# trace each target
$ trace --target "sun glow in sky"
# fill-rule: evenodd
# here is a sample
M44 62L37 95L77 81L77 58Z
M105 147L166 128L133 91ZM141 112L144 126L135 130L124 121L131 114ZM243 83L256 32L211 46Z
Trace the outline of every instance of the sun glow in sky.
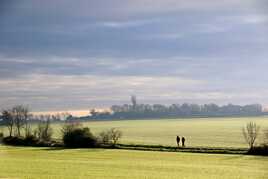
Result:
M194 103L215 103L219 104L234 103L238 104L259 103L268 106L268 77L267 73L268 61L268 40L267 36L268 16L267 10L268 4L266 0L228 0L224 1L206 0L112 0L106 1L60 0L56 1L48 0L1 0L0 6L0 109L16 104L28 104L33 111L59 111L88 109L94 107L107 107L113 104L120 104L128 102L130 95L136 94L140 103L161 103L165 104L189 102Z

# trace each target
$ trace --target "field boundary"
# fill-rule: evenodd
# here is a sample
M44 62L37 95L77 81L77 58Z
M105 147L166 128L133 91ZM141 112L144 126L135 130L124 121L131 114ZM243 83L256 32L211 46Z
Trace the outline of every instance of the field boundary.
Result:
M211 147L175 147L171 146L155 145L145 145L127 144L117 144L114 148L120 149L133 150L152 151L174 152L179 152L198 153L202 153L221 154L247 154L248 150L247 148L229 148Z
M226 148L220 147L179 147L171 146L155 145L135 144L126 144L106 145L102 145L104 144L100 145L101 146L90 148L83 148L86 149L98 149L96 148L103 149L114 149L131 150L148 151L169 152L179 152L194 153L215 154L228 154L246 155L251 155L253 154L249 154L249 150L246 148L230 148L224 147ZM4 146L23 147L24 147L46 148L46 150L62 150L75 149L73 148L69 148L62 145L55 146L51 146L43 145L35 146L27 145L29 146L17 145L11 145L0 143L0 145Z

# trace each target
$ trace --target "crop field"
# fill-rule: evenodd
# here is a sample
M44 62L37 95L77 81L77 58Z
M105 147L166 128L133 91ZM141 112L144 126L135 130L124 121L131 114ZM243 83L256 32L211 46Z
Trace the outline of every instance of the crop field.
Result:
M12 147L0 146L0 178L45 179L53 178L62 179L71 179L75 178L82 179L86 179L90 178L95 179L112 178L145 179L166 179L175 179L179 178L188 179L198 179L202 178L209 179L239 179L265 179L268 175L268 157L263 157L236 155L210 154L177 153L169 152L154 152L138 151L120 150L86 149L68 149L64 150L44 148Z
M100 121L88 122L84 122L82 126L88 126L91 130L96 135L102 131L114 127L119 129L123 132L123 136L119 143L130 144L164 145L175 146L176 144L175 137L177 135L186 137L186 145L190 147L202 146L205 147L227 147L242 148L247 147L242 134L242 129L249 121L253 121L262 127L260 133L265 129L268 129L268 117L244 117L242 118L206 118L184 119L165 119L143 120ZM60 129L62 124L53 124L54 132L54 138L60 138ZM262 143L263 136L261 134L257 143Z
M186 137L186 146L197 146L220 147L247 147L244 141L242 133L242 128L250 121L254 121L261 126L261 130L268 129L268 118L260 117L258 118L228 118L194 119L188 119L144 120L113 121L97 122L88 122L83 125L90 127L93 133L98 133L103 130L113 127L117 128L123 131L123 137L121 141L122 143L143 144L155 144L175 146L176 144L175 137L177 135ZM256 141L260 143L263 141L262 140ZM261 135L258 139L262 139Z
M246 118L208 118L186 119L169 119L147 120L135 120L113 121L86 122L82 125L90 127L91 131L96 135L103 130L105 130L114 127L123 131L123 136L119 143L136 144L161 145L176 146L175 136L177 135L186 137L186 145L196 147L196 146L217 147L229 147L242 148L246 147L242 133L242 129L249 121L253 121L262 127L260 133L265 129L268 129L268 117L248 117ZM56 124L55 126L55 137L60 136L60 125ZM262 136L260 135L257 143L262 143Z

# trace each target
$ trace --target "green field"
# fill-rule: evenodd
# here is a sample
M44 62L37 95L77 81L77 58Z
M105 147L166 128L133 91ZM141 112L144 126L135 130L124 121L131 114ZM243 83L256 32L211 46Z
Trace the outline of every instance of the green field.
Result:
M120 150L86 149L53 150L46 148L27 148L8 147L0 146L0 178L14 178L41 179L58 178L71 179L75 178L82 179L101 179L105 178L114 179L122 178L135 179L175 179L179 178L188 179L197 179L201 178L208 179L265 179L268 175L268 157L261 157L237 155L209 154L178 153L168 152L152 152L138 151Z
M102 130L114 127L118 128L123 131L123 137L121 141L123 143L146 144L176 145L175 139L176 135L185 136L187 141L187 146L198 146L221 147L247 147L244 141L242 133L242 127L246 125L246 123L250 121L254 121L258 124L262 126L262 129L268 129L268 117L256 117L254 118L222 118L200 119L188 119L144 120L113 121L97 122L89 122L85 124L91 128L94 133L98 133ZM260 140L256 142L261 142ZM260 135L260 139L262 138Z
M148 120L134 120L118 121L88 122L84 123L84 126L89 126L93 133L97 134L101 131L113 127L115 127L123 131L123 136L120 142L122 143L135 144L156 144L173 146L177 145L175 139L176 135L185 136L187 141L187 146L191 146L196 147L196 146L217 147L236 147L240 148L247 147L244 141L242 133L242 127L246 125L250 121L254 121L261 126L261 129L268 129L268 117L255 117L251 118L201 118L193 119L170 119ZM59 136L59 131L60 126L56 124L55 128L57 132L54 136ZM256 143L261 143L262 135L258 138L261 139Z
M268 117L244 117L242 118L206 118L184 119L169 119L147 120L132 120L110 121L87 122L83 125L89 127L95 135L96 134L103 130L115 127L123 131L123 136L119 143L136 144L146 144L150 145L155 144L174 146L176 145L175 139L176 135L185 136L186 138L186 145L192 147L200 146L207 147L231 147L242 148L246 147L242 133L242 127L246 125L249 121L254 121L261 126L261 131L268 128ZM54 138L60 138L60 132L61 124L54 124ZM262 143L262 136L259 136L257 143Z
M201 178L208 179L266 179L268 175L268 157L263 157L240 155L210 154L202 154L179 152L164 152L109 149L60 149L21 147L9 147L0 145L0 178L23 178L28 179L67 178L90 178L94 179L103 178L111 179L115 178L142 179L168 179L172 178L193 179L197 179ZM241 129L247 122L254 121L264 129L268 129L268 117L256 117L254 118L226 118L192 119L138 120L86 122L82 125L90 127L94 134L98 134L100 131L114 127L118 128L123 131L123 137L119 143L144 144L148 144L175 145L175 135L184 135L187 140L187 146L232 147L247 147L242 136ZM55 138L59 138L60 134L60 129L62 124L53 124Z

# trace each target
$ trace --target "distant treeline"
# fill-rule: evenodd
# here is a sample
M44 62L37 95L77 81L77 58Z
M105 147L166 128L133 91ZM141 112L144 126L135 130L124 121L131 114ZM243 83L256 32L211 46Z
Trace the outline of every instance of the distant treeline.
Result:
M30 123L36 123L44 121L56 122L60 122L64 121L68 118L72 117L71 114L67 113L68 112L63 113L49 114L31 114L30 111L27 115L27 122ZM6 122L4 116L4 114L13 113L15 112L11 110L3 109L5 110L0 111L0 126L5 124Z
M169 118L192 117L221 117L242 116L258 116L267 114L263 110L262 105L258 104L240 105L235 105L231 104L220 106L216 104L206 104L202 105L196 104L187 104L189 103L179 104L166 105L156 104L137 104L136 96L131 96L131 104L118 105L114 105L110 108L111 112L99 112L94 109L90 111L90 115L78 118L73 117L67 118L70 120L78 119L82 120L107 119L128 119L163 118Z
M77 117L70 115L72 114L65 113L54 115L29 115L27 120L30 122L43 121L48 120L52 122L56 122L78 120L98 120L121 119L139 119L162 118L182 118L205 117L230 117L255 116L268 115L268 113L263 111L262 105L258 104L240 105L235 105L231 104L225 105L220 106L216 104L202 104L204 105L186 103L182 104L163 105L161 104L138 104L135 96L131 96L131 104L116 105L111 106L109 111L98 111L94 109L89 111L89 115L81 117ZM0 125L4 122L0 113Z

